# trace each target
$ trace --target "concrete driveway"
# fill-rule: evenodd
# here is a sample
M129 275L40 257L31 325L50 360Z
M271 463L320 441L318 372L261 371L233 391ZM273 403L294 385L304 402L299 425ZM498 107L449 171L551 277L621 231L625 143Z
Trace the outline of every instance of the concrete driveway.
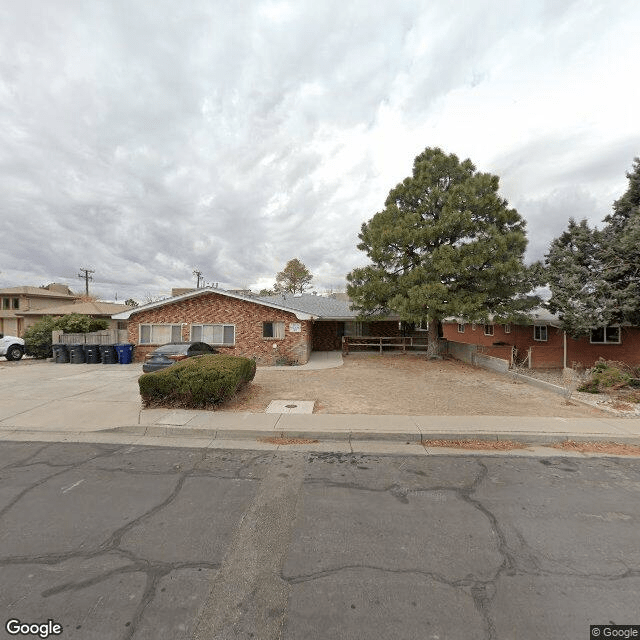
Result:
M142 365L136 363L128 365L76 364L58 364L46 361L25 361L0 364L0 388L4 389L0 397L0 426L4 423L17 427L68 429L92 431L111 427L118 424L138 424L141 407L141 402L136 382L142 371Z

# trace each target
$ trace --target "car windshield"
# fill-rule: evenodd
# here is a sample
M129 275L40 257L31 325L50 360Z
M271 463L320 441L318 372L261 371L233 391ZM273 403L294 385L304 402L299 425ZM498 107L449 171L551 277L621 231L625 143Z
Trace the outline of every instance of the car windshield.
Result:
M177 344L167 344L157 348L154 353L167 354L186 354L188 350L192 343L179 343Z

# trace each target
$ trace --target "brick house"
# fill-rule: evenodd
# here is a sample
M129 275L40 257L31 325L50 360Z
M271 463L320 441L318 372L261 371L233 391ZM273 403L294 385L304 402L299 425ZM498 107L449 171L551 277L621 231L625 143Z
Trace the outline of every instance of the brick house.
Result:
M541 308L531 314L530 324L491 324L465 323L452 319L443 323L443 337L452 342L478 345L482 353L510 361L513 347L517 348L517 360L522 363L530 353L528 365L532 368L553 368L572 367L578 365L590 367L600 358L625 362L633 366L640 366L640 327L621 326L593 328L588 336L573 338L562 330L558 317Z
M290 294L265 297L213 288L201 288L113 315L113 319L119 321L128 320L129 341L136 346L133 357L137 361L144 361L144 356L161 344L178 341L202 341L212 345L221 352L255 358L259 364L269 365L281 362L305 364L308 360L310 352L340 349L342 335L360 335L375 330L379 336L399 331L397 320L379 321L369 324L356 321L357 313L351 309L348 301L308 294Z

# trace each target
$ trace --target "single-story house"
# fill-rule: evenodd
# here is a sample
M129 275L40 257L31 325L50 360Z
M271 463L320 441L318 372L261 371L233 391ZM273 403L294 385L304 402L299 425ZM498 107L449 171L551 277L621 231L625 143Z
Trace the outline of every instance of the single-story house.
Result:
M159 345L174 341L203 341L215 347L221 352L255 358L258 363L270 365L279 362L306 364L311 350L324 351L341 349L342 335L399 335L400 329L397 317L366 323L357 321L357 312L351 309L349 301L310 294L284 294L262 297L210 287L197 289L159 301L140 306L112 316L115 321L128 321L129 342L136 346L133 357L139 362Z
M600 358L625 362L633 366L640 366L640 327L622 326L594 327L588 336L573 338L561 329L559 318L544 309L538 309L530 313L530 323L493 324L467 323L453 318L443 322L443 337L451 342L478 345L484 354L510 360L513 348L517 350L516 360L532 368L591 367Z

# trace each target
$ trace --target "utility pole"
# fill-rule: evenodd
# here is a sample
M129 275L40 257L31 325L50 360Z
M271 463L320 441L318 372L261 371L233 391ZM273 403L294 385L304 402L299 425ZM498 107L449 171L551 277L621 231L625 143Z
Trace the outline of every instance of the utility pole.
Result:
M202 272L196 269L193 271L193 275L195 275L197 279L197 284L196 288L200 289L200 285L201 277L203 281L205 279L203 278L202 277Z
M95 270L92 270L84 268L80 268L80 271L85 273L78 274L78 277L85 280L85 287L86 295L89 296L89 281L94 279L90 274L95 273Z

